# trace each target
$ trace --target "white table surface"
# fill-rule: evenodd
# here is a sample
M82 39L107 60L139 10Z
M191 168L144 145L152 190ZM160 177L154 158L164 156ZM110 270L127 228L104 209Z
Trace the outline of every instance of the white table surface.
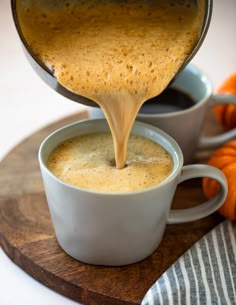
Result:
M22 51L20 42L15 30L11 15L10 6L10 0L0 0L0 67L1 71L0 80L0 133L1 137L0 152L0 160L18 143L27 136L46 125L58 119L79 111L83 106L75 103L59 95L46 85L35 73L27 61ZM207 36L200 50L192 61L206 72L211 79L215 88L229 75L233 72L236 72L236 0L214 0L214 7L211 25ZM62 305L79 304L58 294L39 283L29 276L9 260L5 254L0 248L0 305L42 305L53 304Z

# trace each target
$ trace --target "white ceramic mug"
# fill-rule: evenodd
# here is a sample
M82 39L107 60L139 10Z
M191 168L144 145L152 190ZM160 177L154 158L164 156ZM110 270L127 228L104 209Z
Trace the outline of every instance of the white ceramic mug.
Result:
M78 135L100 132L110 131L105 119L80 121L57 130L46 138L41 145L39 151L39 161L47 199L58 243L69 255L80 261L92 264L105 265L125 265L139 261L152 254L161 241L167 224L188 222L202 218L216 211L223 203L227 194L227 184L224 176L221 171L208 165L193 165L183 166L183 156L180 148L174 139L156 127L140 122L135 122L131 133L148 138L158 143L168 151L173 160L173 168L170 175L161 183L148 189L132 192L110 193L103 193L84 189L64 183L52 174L47 167L47 160L50 153L57 145L65 140ZM171 205L177 185L185 180L202 176L214 178L220 183L220 190L214 198L195 207L179 210L171 210Z
M213 89L211 81L205 73L195 66L189 64L177 77L170 87L178 89L193 98L194 104L193 106L184 110L176 111L172 112L158 113L159 108L152 107L153 113L147 114L148 110L145 108L149 107L148 102L143 105L137 116L137 120L145 122L156 126L171 135L178 143L184 155L184 163L187 164L192 162L194 153L199 149L215 148L232 139L236 138L236 129L228 131L216 136L208 137L200 137L200 135L204 119L208 107L213 107L218 104L236 104L236 95L226 94L213 94ZM100 118L104 117L100 108L93 107L89 107L88 110L90 118Z

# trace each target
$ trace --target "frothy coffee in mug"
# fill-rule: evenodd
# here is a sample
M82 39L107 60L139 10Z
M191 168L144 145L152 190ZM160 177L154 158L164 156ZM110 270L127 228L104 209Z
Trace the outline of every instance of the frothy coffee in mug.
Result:
M102 108L110 127L114 142L116 166L122 169L125 165L128 139L131 128L141 105L147 100L160 94L167 86L197 43L202 27L205 9L205 1L201 0L197 2L193 1L114 1L98 0L76 1L69 0L65 1L45 2L45 8L39 7L36 0L32 9L25 9L18 0L19 19L23 34L28 44L41 61L52 70L60 83L70 90L93 100Z
M158 184L167 178L172 170L173 162L169 153L158 144L146 138L135 135L130 136L127 149L127 166L120 171L115 168L114 150L111 133L94 133L80 136L66 140L55 148L48 157L48 168L56 176L65 182L82 188L100 192L128 192L145 189Z

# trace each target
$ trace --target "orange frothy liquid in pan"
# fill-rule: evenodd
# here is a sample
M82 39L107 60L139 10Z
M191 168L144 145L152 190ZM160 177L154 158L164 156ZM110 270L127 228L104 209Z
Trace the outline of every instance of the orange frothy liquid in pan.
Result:
M124 168L127 157L127 147L130 131L139 110L143 103L147 100L158 95L164 90L193 49L197 42L202 28L204 13L204 0L198 2L198 9L185 1L185 5L177 4L173 1L100 1L96 0L76 1L62 1L55 9L53 5L43 8L37 7L37 0L30 10L22 7L19 0L18 5L19 19L23 34L32 50L45 65L54 70L55 76L62 85L73 92L93 100L102 108L111 130L114 146L116 165L119 169Z

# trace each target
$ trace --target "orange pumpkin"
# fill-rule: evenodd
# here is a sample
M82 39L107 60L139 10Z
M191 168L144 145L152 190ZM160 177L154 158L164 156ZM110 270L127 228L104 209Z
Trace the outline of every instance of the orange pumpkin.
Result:
M236 105L228 104L221 104L223 105L218 105L214 107L214 111L215 115L218 120L227 131L236 127ZM236 94L236 73L235 73L230 76L225 81L220 87L217 91L217 93L226 94Z
M228 194L226 199L224 203L218 211L225 217L231 220L236 220L236 139L227 143L213 153L209 159L208 164L216 167L222 171L225 175L228 183ZM219 189L219 184L214 180L210 178L203 178L203 190L207 198L211 198L216 195Z

